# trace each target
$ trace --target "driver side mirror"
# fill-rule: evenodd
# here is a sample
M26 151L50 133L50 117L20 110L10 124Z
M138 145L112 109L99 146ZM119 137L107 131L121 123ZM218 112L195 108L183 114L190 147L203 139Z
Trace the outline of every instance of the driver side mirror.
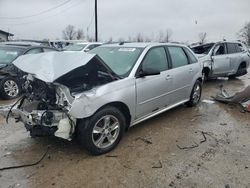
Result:
M91 49L87 48L83 51L86 52L91 51L89 50Z
M142 68L139 72L138 76L136 76L141 78L142 77L148 76L159 75L160 73L160 71L152 68Z

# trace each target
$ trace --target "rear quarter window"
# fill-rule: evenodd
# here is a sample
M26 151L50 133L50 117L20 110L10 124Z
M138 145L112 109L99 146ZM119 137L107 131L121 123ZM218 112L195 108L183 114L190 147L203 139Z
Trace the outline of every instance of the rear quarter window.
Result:
M236 44L237 48L236 47L237 51L238 52L244 52L245 50L242 44L238 43Z
M187 55L189 59L189 62L192 63L197 63L198 62L197 58L192 54L194 53L191 53L189 49L185 48L184 49L184 50Z

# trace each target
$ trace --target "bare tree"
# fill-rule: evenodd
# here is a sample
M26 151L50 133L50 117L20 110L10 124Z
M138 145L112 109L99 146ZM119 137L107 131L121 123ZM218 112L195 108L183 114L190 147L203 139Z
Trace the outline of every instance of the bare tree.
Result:
M144 38L142 34L140 33L139 32L136 36L135 41L138 42L144 42Z
M118 42L125 42L125 39L121 37L118 39Z
M164 35L163 31L159 31L158 36L158 42L163 42Z
M170 41L172 34L172 30L168 29L167 29L163 38L163 42L170 42Z
M204 44L205 42L207 37L207 33L205 32L201 33L199 33L199 42L200 44Z
M250 46L250 20L249 22L245 24L243 28L239 31L238 36L243 40Z
M171 29L167 29L165 32L161 31L159 31L158 36L157 38L158 42L170 42L170 39L172 35L172 30Z
M84 33L82 29L78 29L76 32L76 38L77 40L84 39L85 38Z
M108 43L112 43L113 42L113 38L111 36L108 41Z
M63 33L63 39L68 40L72 40L76 38L76 34L75 27L73 25L69 25L62 31Z
M127 41L129 42L133 42L134 41L133 37L129 36Z
M151 42L153 40L149 37L145 37L144 40L144 42Z
M95 40L95 38L89 35L87 35L86 38L87 41L90 42L94 42Z

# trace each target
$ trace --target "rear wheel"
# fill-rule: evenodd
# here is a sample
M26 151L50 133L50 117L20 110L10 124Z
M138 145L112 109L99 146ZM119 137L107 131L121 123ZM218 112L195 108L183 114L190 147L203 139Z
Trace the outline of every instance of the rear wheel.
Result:
M190 99L191 100L187 102L187 105L191 107L196 106L199 102L201 98L202 88L202 84L198 79L195 84L191 93Z
M103 154L108 152L115 148L118 144L122 137L124 133L126 123L124 115L122 114L120 110L114 107L110 106L111 107L106 107L102 109L97 112L91 117L87 119L84 119L78 122L77 132L78 132L77 136L80 143L86 150L92 154L97 155Z
M2 79L0 85L0 89L1 95L3 99L13 99L17 97L19 95L20 91L20 87L16 80L12 78L7 78L9 77Z

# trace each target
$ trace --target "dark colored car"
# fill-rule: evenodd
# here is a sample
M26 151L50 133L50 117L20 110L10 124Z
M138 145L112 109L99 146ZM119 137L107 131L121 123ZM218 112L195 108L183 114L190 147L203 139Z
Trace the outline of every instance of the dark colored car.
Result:
M41 46L23 45L8 45L4 44L6 45L0 45L0 95L2 99L12 99L18 96L20 93L22 89L21 87L22 83L22 78L24 74L24 73L12 64L13 61L21 55L32 54L47 52L53 51L57 51L59 50L53 48Z

